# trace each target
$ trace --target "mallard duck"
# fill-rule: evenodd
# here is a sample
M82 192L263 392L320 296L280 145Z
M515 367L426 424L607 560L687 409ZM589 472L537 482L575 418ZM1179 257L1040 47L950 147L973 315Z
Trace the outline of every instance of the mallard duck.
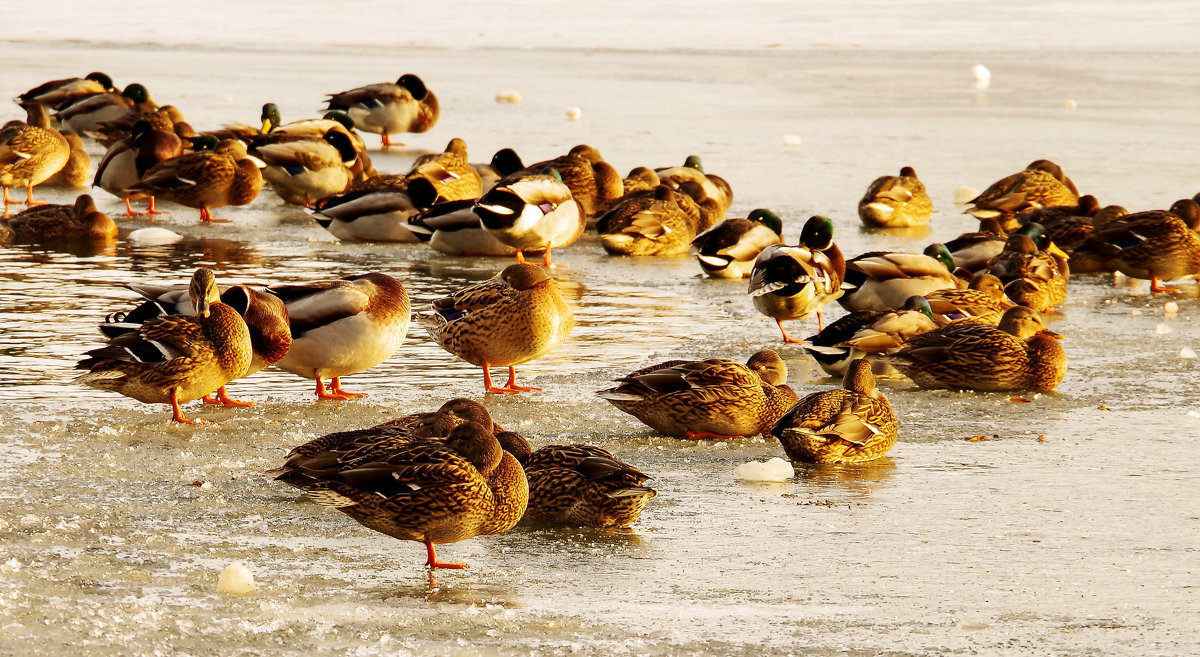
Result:
M674 255L686 252L699 230L702 221L699 208L691 197L661 184L653 190L627 194L598 216L595 226L602 246L608 254L629 256Z
M1173 203L1169 211L1156 210L1130 214L1112 221L1097 229L1076 249L1075 253L1103 260L1126 276L1151 280L1151 292L1177 292L1177 288L1161 285L1159 281L1200 274L1200 208L1193 199L1182 199Z
M468 162L466 142L459 138L454 138L448 144L444 152L430 155L418 160L407 175L405 183L406 189L422 197L431 197L437 202L446 202L479 198L483 194L482 181L478 171ZM415 188L426 187L423 191Z
M531 175L544 174L547 169L554 169L571 193L571 197L577 202L586 218L591 218L623 195L624 191L621 177L612 166L605 161L597 149L585 144L579 144L571 149L567 154L550 160L534 163L515 173L508 179ZM507 181L501 181L498 186Z
M925 189L912 167L904 166L898 176L881 176L871 183L858 205L858 214L862 221L869 226L888 227L908 227L926 224L930 221L932 214L932 203Z
M366 396L366 393L352 393L341 388L339 379L375 366L392 356L399 348L406 334L410 316L409 297L400 281L382 273L373 273L345 276L339 279L271 285L266 290L283 300L287 307L292 343L290 350L276 365L282 369L315 381L317 399L346 400ZM331 379L328 391L323 380L327 378Z
M69 78L53 80L41 84L14 98L15 103L26 109L31 103L38 103L53 111L89 96L115 91L111 77L101 72L93 72L82 78Z
M689 155L682 166L661 168L654 170L661 183L677 189L683 182L692 182L700 185L706 197L716 200L719 206L718 214L723 217L729 210L733 199L733 194L729 183L723 178L714 174L706 174L700 157L695 155Z
M1079 198L1076 205L1060 206L1052 206L1028 210L1017 215L1016 220L1022 227L1034 223L1041 224L1050 241L1068 254L1090 234L1094 228L1093 219L1102 209L1095 197L1091 195L1084 195Z
M478 256L514 256L516 249L497 240L489 231L484 228L478 216L474 211L474 203L470 201L458 201L450 203L440 203L423 212L412 220L412 228L413 232L428 231L428 243L430 247L439 252L451 255Z
M877 388L871 365L864 359L856 359L848 367L841 388L814 393L804 397L773 425L770 433L779 440L789 458L797 462L833 464L867 462L884 456L895 444L898 434L898 423L890 402Z
M319 138L285 141L259 146L254 154L266 164L261 175L285 202L310 207L316 201L344 192L354 179L351 169L358 156L351 140L344 132L332 129Z
M174 133L183 138L184 134L195 133L186 121L181 110L171 105L165 105L143 112L131 112L121 117L101 123L98 127L86 134L107 148L131 136L133 125L140 121L148 121L154 128Z
M797 399L795 392L786 384L787 366L775 351L765 350L756 353L743 365L731 360L717 358L700 361L670 361L642 369L620 379L617 387L599 391L598 395L663 435L696 439L706 438L725 439L766 434L770 427Z
M825 327L817 333L807 338L802 346L828 375L836 377L844 376L850 363L857 358L867 358L872 364L876 375L897 374L892 366L877 362L874 354L866 354L852 347L836 346L842 344L861 330L870 326L889 311L862 310L846 314Z
M262 161L248 155L243 144L234 140L223 140L215 149L193 152L170 159L153 166L138 183L127 189L126 193L150 195L200 209L201 221L220 222L228 221L213 218L211 209L232 205L245 205L256 199L264 181L260 169Z
M816 312L819 326L823 327L822 307L843 295L842 285L847 266L841 252L833 240L833 222L825 217L813 216L805 223L798 246L772 245L764 248L755 261L751 274L748 292L756 309L775 320L783 336L784 342L800 342L789 337L781 321L804 318Z
M87 188L91 175L91 158L84 148L82 139L76 134L71 132L61 133L69 145L69 153L67 161L62 169L45 181L46 185L73 188Z
M97 210L92 197L86 194L80 194L73 205L45 204L27 209L12 217L7 223L13 234L13 240L21 242L41 242L79 240L113 241L117 238L118 228L115 222L107 215Z
M422 542L426 547L428 568L464 568L467 564L439 562L433 545L504 532L516 524L524 514L528 499L528 485L520 463L502 448L494 435L476 423L466 423L455 428L445 440L415 440L394 445L390 450L374 452L372 461L348 466L335 461L324 467L284 471L277 479L302 490L321 505L336 508L369 528L398 539Z
M318 201L310 212L318 224L342 241L415 243L421 241L421 234L412 223L421 212L421 208L408 192L400 189L350 191Z
M573 315L563 298L556 282L538 266L514 263L487 281L466 287L449 296L434 300L431 313L417 317L440 346L469 363L483 367L485 392L508 393L539 389L515 385L515 366L538 358L559 346L569 334L574 324ZM492 385L489 367L509 367L509 380L502 388Z
M1064 377L1067 363L1065 351L1058 342L1061 336L1046 328L1036 311L1024 306L1014 306L1003 313L998 326L975 322L956 322L914 337L897 353L881 357L923 388L971 389L985 391L1031 390L1043 392L1052 391Z
M761 208L752 211L744 218L730 218L720 222L695 237L691 244L699 250L697 259L704 273L715 278L744 278L750 276L755 261L760 253L769 246L782 243L782 220L770 210Z
M626 194L637 191L648 190L652 190L661 183L660 179L656 171L644 166L633 168L622 181L623 192Z
M193 276L189 291L195 316L170 315L148 321L138 330L112 338L107 346L87 352L88 357L78 363L76 369L89 370L74 381L101 390L117 392L145 403L170 403L174 420L181 423L203 422L184 418L180 405L204 396L245 373L252 360L251 339L246 323L237 311L221 302L215 278L210 270L201 268Z
M278 362L288 351L292 342L286 306L281 300L255 285L232 285L220 293L220 301L240 314L249 330L252 353L250 365L239 378L249 376ZM189 286L132 284L125 286L143 297L146 301L129 312L119 312L108 315L99 330L108 338L113 339L125 334L139 331L145 323L155 318L172 315L193 315L195 307ZM243 402L230 398L223 384L214 393L200 398L206 403L228 406L251 406L254 402Z
M428 131L437 121L441 109L436 96L416 74L404 74L394 83L377 83L333 94L327 98L327 109L343 111L352 119L358 129L381 135L384 151L395 145L390 139L390 134L408 132L420 133Z
M868 354L893 353L912 337L937 328L929 302L922 296L913 296L907 300L901 309L884 313L873 322L861 328L848 338L835 346L853 349Z
M604 448L584 444L548 445L523 456L515 454L524 467L529 486L529 501L524 518L550 523L591 527L625 527L634 522L650 499L656 496L656 489L643 485L650 477L630 465L619 460Z
M937 290L924 295L930 306L934 320L940 327L954 321L978 321L994 325L997 324L1003 312L1014 305L1006 299L1003 284L995 275L982 272L974 275L967 289L948 288Z
M1000 227L998 221L993 219L981 222L982 230L964 233L943 244L951 255L955 271L968 272L972 275L985 269L990 261L1003 250L1007 237Z
M1070 255L1068 263L1069 268L1072 273L1094 273L1103 272L1112 273L1117 271L1115 266L1106 255L1082 248L1090 236L1096 230L1130 214L1128 210L1122 206L1116 205L1109 205L1100 209L1090 220L1090 228L1081 240L1069 249L1062 249Z
M902 306L910 296L923 295L938 289L959 287L959 280L951 273L955 263L943 244L935 244L926 248L924 254L900 252L868 252L851 259L845 265L844 293L837 300L848 311L865 310L889 310Z
M1053 206L1076 205L1079 194L1073 183L1063 172L1060 166L1048 160L1035 160L1022 171L1006 177L994 183L969 202L970 207L964 211L981 220L988 219L998 220L1004 233L1011 232L1019 228L1014 215L1032 208Z
M1069 275L1066 254L1049 241L1042 226L1031 222L1009 237L1004 250L989 263L988 272L998 278L1004 285L1005 294L1018 305L1023 305L1045 312L1062 304L1066 300ZM1042 250L1035 241L1040 237L1047 246Z
M9 188L19 186L26 187L26 204L38 204L33 198L33 188L51 177L65 166L70 156L70 146L66 139L57 131L50 128L45 108L37 103L31 103L27 110L27 123L10 123L0 130L0 185L3 189L3 201L5 205L5 219L9 216L7 206L18 202L9 196Z
M471 165L479 175L481 180L481 195L489 191L503 178L523 169L524 165L516 152L510 148L502 148L496 152L488 163L472 163Z
M120 93L110 92L91 95L63 107L57 111L54 117L59 123L59 128L86 135L99 128L102 123L120 118L130 113L151 111L159 107L150 97L146 87L136 82L127 86Z
M517 173L502 180L490 191L480 198L474 209L483 226L498 240L515 248L518 263L524 263L523 250L545 249L542 266L553 267L551 249L572 244L582 235L586 227L586 217L581 206L574 198L557 170L551 168L537 174Z
M303 119L280 125L277 107L273 112L264 106L263 128L270 128L267 133L254 135L244 140L253 147L290 141L322 139L332 131L344 135L353 146L357 156L352 163L348 165L353 180L352 185L360 184L378 175L367 152L365 142L355 128L353 120L343 112L338 111L328 112L320 119Z
M181 139L171 131L155 128L149 121L141 121L134 124L130 137L112 145L106 152L97 168L92 184L124 200L126 209L126 216L132 217L142 213L135 212L130 204L130 199L148 196L127 192L131 187L135 186L148 171L158 164L183 154L183 144ZM148 194L149 206L144 214L150 215L163 214L155 208L155 197Z

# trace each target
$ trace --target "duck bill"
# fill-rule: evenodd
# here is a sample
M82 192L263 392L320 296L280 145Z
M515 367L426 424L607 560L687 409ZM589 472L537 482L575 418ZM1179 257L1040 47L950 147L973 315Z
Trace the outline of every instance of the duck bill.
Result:
M1063 251L1052 242L1047 246L1046 252L1054 256L1058 256L1064 259L1069 259L1069 255Z
M1058 340L1063 340L1064 338L1062 335L1049 329L1042 329L1039 333Z

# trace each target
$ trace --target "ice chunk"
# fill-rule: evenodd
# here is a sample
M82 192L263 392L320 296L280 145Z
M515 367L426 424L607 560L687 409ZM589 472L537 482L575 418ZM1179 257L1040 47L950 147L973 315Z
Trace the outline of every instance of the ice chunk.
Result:
M578 107L568 107L566 110L566 115L568 120L573 121L579 121L581 118L581 109Z
M752 481L769 481L782 482L794 476L795 472L791 463L778 457L775 457L765 462L752 461L738 466L735 470L735 476L740 479Z
M787 134L782 136L782 142L784 146L798 146L802 144L802 139L799 135L791 134Z
M975 88L980 89L986 89L989 87L991 75L988 68L981 64L976 64L971 70Z
M1189 347L1182 347L1179 353L1179 358L1184 359L1196 359L1197 355L1196 351Z
M962 185L957 188L954 193L953 202L956 204L965 204L978 196L978 192L974 189L966 185Z
M1075 100L1071 99L1067 99L1064 103L1065 109L1069 110L1073 110L1077 109L1077 104Z
M234 562L221 571L218 579L217 592L241 595L251 593L257 589L253 574L242 562Z
M1168 334L1172 332L1172 328L1164 323L1160 323L1156 325L1155 332L1160 335Z
M495 102L503 104L519 104L522 100L520 93L514 90L498 91L495 97Z
M1174 301L1167 301L1163 307L1164 314L1169 315L1173 315L1177 313L1179 309L1178 303Z
M179 241L183 238L177 233L168 229L159 227L151 227L147 228L143 228L132 231L127 237L127 241L134 244L145 245L150 245L171 244Z

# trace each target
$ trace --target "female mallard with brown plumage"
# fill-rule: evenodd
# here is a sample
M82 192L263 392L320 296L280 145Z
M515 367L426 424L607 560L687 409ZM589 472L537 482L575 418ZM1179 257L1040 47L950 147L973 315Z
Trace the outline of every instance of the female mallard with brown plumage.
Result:
M393 145L403 145L391 141L390 134L409 132L419 133L429 131L437 121L440 113L440 106L436 96L416 74L404 74L394 83L377 83L332 94L327 99L327 109L343 111L353 120L356 127L366 132L381 134L383 150L387 150Z
M586 230L586 216L579 202L574 199L570 188L566 185L557 169L549 168L537 174L531 174L521 171L502 179L495 187L480 198L475 207L475 211L484 227L498 240L515 248L518 263L524 263L523 250L544 250L543 267L553 267L551 249L573 244Z
M1177 288L1161 285L1159 281L1200 274L1200 208L1193 199L1181 199L1173 204L1169 211L1156 210L1129 214L1098 228L1076 249L1076 253L1103 261L1130 277L1151 280L1151 292L1177 292Z
M716 215L723 217L728 212L732 203L733 193L730 185L725 179L717 175L705 173L700 156L689 155L682 166L660 168L655 171L660 183L676 189L680 188L685 182L692 182L700 186L703 191L703 197L714 200L717 204Z
M784 342L800 342L789 337L782 325L783 320L802 319L814 313L818 316L819 326L823 326L822 307L843 295L842 284L847 268L842 252L833 241L833 222L826 217L814 216L809 218L803 229L798 246L772 245L763 249L756 259L751 274L748 292L756 309L775 320L783 336Z
M428 568L464 568L467 564L439 562L434 545L455 542L478 536L502 533L515 525L525 512L528 498L528 484L520 463L502 447L492 432L473 422L457 426L445 440L419 439L393 445L390 449L375 451L368 462L343 463L337 459L320 467L285 469L276 479L305 491L316 503L338 509L366 527L398 539L422 542L426 547Z
M656 496L656 490L643 484L650 478L634 467L619 460L604 448L584 444L562 445L548 445L530 453L526 442L526 454L514 454L522 462L529 485L529 502L524 518L550 523L591 527L625 527L634 522L650 499ZM508 435L499 435L502 445L514 442Z
M1042 226L1031 222L1009 237L1004 250L989 263L988 272L997 277L1004 285L1005 294L1018 305L1023 305L1042 312L1048 311L1062 304L1066 300L1069 275L1066 254L1049 241ZM1046 245L1044 250L1038 248L1038 239Z
M149 197L149 205L145 215L164 214L155 209L155 196L132 193L127 190L139 183L143 176L154 166L183 154L183 142L174 132L156 127L150 121L140 121L133 124L130 136L113 144L106 152L98 166L92 184L124 200L126 208L126 216L131 217L142 213L135 212L130 205L130 199Z
M1051 392L1065 376L1067 363L1065 352L1058 341L1062 337L1046 328L1038 314L1026 306L1016 306L1005 311L997 327L977 322L955 322L941 328L914 337L898 352L880 359L891 364L923 388L969 389L987 391L1028 390Z
M1019 227L1015 214L1038 207L1077 205L1079 194L1073 183L1056 163L1042 159L1030 163L1025 170L1008 176L994 183L968 203L971 207L964 211L981 220L996 219L1005 233L1015 231Z
M889 401L877 388L871 365L864 359L856 359L850 365L843 380L842 388L814 393L803 398L772 426L771 434L779 440L790 459L799 462L836 464L866 462L882 457L894 446L898 433L898 423Z
M787 384L787 366L775 351L764 350L752 355L745 365L726 359L709 359L702 361L671 361L639 370L618 380L619 386L596 393L622 411L632 415L661 434L675 437L724 439L764 434L775 421L798 398Z
M193 277L189 290L195 316L170 315L147 321L139 330L122 334L110 340L107 346L91 351L75 368L89 371L77 378L76 382L101 390L117 392L145 403L171 403L175 421L187 423L204 421L184 418L180 405L204 396L245 373L252 360L251 339L246 323L237 311L221 302L215 278L209 269L199 269Z
M112 241L118 237L118 227L110 217L97 209L91 196L86 194L80 194L75 203L70 205L46 204L29 208L12 217L7 223L15 241L32 243L75 240Z
M674 255L686 252L703 223L699 207L689 195L661 185L653 190L633 193L625 195L597 218L596 227L602 246L608 254L629 256Z
M33 188L50 178L65 166L70 156L70 145L60 133L50 127L50 122L45 109L41 104L31 103L27 109L27 123L11 122L0 131L0 185L3 189L4 217L9 217L8 206L17 202L9 196L9 188L21 186L26 188L26 204L34 205Z
M223 222L228 220L213 219L211 209L233 205L245 205L256 199L264 181L260 171L261 161L248 155L242 143L234 140L224 140L213 150L197 151L166 160L152 167L139 182L125 191L130 194L145 194L200 209L201 221Z
M886 227L911 227L928 223L932 215L932 203L923 185L912 167L904 166L898 176L882 176L873 181L858 204L858 213L861 220L869 226Z
M66 139L69 146L69 154L66 164L55 174L45 181L46 185L73 188L86 188L91 177L91 157L84 148L82 139L76 134L72 132L59 133Z
M942 326L954 321L979 321L994 325L997 324L1003 312L1014 305L1005 298L1004 286L996 276L982 272L974 275L967 289L951 288L936 290L925 295L937 324Z
M782 243L782 220L770 210L761 208L752 211L744 218L731 218L723 220L696 236L691 243L700 250L696 257L703 271L713 278L744 278L751 275L754 263L760 253L769 246Z
M405 178L404 187L416 196L430 199L429 204L472 199L478 199L483 193L482 180L478 171L469 163L466 142L459 138L453 138L442 153L431 154L417 160Z
M868 310L890 310L902 306L909 297L916 295L922 296L934 290L959 287L959 280L951 273L954 266L953 259L943 244L933 244L926 248L924 254L900 252L868 252L846 261L843 291L838 301L847 311Z
M542 268L527 264L513 264L488 280L462 289L452 295L434 300L431 313L417 317L440 346L469 363L483 367L485 392L508 393L539 389L515 385L515 366L536 359L556 348L566 339L574 325L573 315L563 298L557 284ZM503 387L493 386L490 375L490 366L509 367L509 380Z
M571 193L572 198L578 203L585 217L589 219L606 208L612 202L621 197L624 193L622 178L611 165L605 161L597 149L587 144L578 144L565 155L532 164L517 172L512 176L532 175L541 173L550 168L554 169Z

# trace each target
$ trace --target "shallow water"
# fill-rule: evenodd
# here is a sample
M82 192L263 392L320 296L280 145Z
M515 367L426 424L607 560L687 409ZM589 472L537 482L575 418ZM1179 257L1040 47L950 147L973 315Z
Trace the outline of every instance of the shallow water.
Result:
M592 237L554 255L578 323L569 343L520 372L544 392L484 400L497 419L539 444L581 440L603 445L652 475L659 494L629 531L520 527L506 534L444 546L441 555L473 567L428 578L419 546L375 534L262 475L299 442L335 430L368 425L481 391L479 372L438 349L416 325L393 359L344 383L372 395L363 401L314 403L308 382L274 369L234 384L230 392L259 402L249 410L188 409L219 424L203 428L173 426L164 409L71 385L75 359L99 340L95 324L135 300L120 284L185 279L196 266L211 266L222 280L303 280L381 269L403 280L417 306L467 282L487 278L509 261L443 257L420 246L340 244L298 211L265 193L254 205L219 211L231 224L200 227L194 211L180 208L159 223L186 235L179 245L146 248L120 242L111 252L88 255L25 247L0 250L0 599L0 654L581 654L952 654L1177 655L1200 651L1197 595L1198 467L1186 452L1200 433L1197 362L1176 357L1184 346L1200 350L1195 289L1189 288L1171 317L1143 283L1079 277L1051 327L1065 335L1071 369L1056 394L1013 405L1004 394L921 391L900 380L882 384L902 420L901 441L886 459L861 467L803 467L785 484L753 484L734 479L737 464L783 455L769 440L696 443L660 437L591 395L616 375L668 357L746 356L762 347L779 348L801 395L832 385L798 347L778 345L778 331L747 301L744 282L702 280L692 259L609 259ZM980 55L951 52L808 51L674 52L478 50L348 53L279 45L257 50L236 41L223 48L167 50L109 44L0 43L3 88L14 94L46 79L101 67L120 81L141 79L160 102L178 104L198 129L255 118L266 99L280 103L286 120L311 115L323 92L397 75L396 66L420 72L443 101L439 126L375 162L382 171L403 171L414 154L462 136L476 160L512 145L530 162L591 142L621 169L672 164L695 152L734 185L736 213L767 205L782 214L790 238L813 212L833 217L846 255L877 248L916 249L972 227L950 200L957 185L983 186L1041 156L1058 160L1083 190L1133 209L1161 207L1200 188L1194 166L1200 55L1187 53L991 52L992 89L971 89L969 71ZM871 178L913 164L931 189L938 212L929 230L882 234L859 229L853 206ZM216 594L217 572L233 560L247 562L260 589L246 598ZM524 103L499 106L491 97L505 88L521 91ZM567 106L582 107L582 122L565 120ZM97 191L102 207L115 212L120 204ZM48 190L47 199L67 201L73 192Z

